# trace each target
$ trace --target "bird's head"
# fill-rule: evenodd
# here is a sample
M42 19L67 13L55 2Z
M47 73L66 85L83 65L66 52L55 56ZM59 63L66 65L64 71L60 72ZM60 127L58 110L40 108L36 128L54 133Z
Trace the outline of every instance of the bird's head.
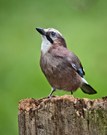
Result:
M57 30L53 28L44 29L42 28L36 28L36 30L40 33L42 37L42 41L41 50L44 54L53 46L58 45L56 46L61 46L66 47L66 44L64 39L61 33Z

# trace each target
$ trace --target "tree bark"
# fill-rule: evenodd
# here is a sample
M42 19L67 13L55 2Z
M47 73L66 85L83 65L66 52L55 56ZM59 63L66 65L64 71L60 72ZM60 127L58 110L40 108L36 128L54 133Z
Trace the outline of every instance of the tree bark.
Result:
M58 96L49 98L37 99L31 99L33 98L21 100L19 103L18 126L19 124L19 135L107 135L107 97L105 97L101 99L89 100L91 99L85 99L73 98L75 97L65 95L60 97Z

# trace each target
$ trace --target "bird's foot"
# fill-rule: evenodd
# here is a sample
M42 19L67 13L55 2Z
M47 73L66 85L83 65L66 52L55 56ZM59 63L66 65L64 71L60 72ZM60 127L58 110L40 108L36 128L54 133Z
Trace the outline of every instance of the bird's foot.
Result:
M49 95L48 94L48 98L51 98L53 93L55 93L53 92L57 90L56 89L52 87L52 89Z

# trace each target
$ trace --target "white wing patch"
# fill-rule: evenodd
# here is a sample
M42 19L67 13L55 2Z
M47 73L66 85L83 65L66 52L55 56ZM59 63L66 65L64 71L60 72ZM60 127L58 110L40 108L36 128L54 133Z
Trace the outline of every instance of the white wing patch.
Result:
M88 83L83 77L82 80L84 83L88 84Z

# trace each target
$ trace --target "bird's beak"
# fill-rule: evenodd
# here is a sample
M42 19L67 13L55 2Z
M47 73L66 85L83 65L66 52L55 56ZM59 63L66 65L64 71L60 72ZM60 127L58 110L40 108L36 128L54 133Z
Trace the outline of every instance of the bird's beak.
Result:
M42 28L36 28L37 31L42 35L46 35L46 33L44 29Z

